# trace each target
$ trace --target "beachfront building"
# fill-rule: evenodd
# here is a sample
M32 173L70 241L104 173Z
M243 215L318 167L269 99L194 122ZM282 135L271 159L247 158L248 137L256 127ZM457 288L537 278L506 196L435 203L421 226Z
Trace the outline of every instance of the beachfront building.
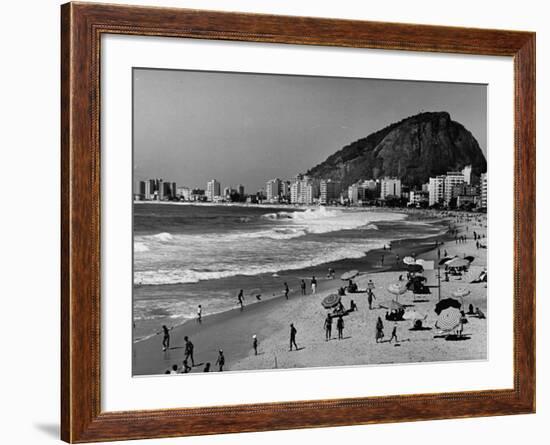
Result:
M212 202L216 200L220 197L221 193L221 187L220 183L215 179L213 179L207 182L206 194L206 197L208 201Z
M440 175L438 176L429 178L429 184L428 188L429 196L429 206L432 206L436 204L441 204L444 199L444 193L445 175Z
M190 195L189 200L194 202L199 201L205 201L206 199L206 194L204 189L198 189L196 188L191 190L191 194Z
M237 188L237 193L238 191L239 196L241 199L244 198L245 194L245 188L243 184L239 184Z
M460 172L449 172L445 175L444 188L444 201L446 205L450 204L452 199L457 197L456 190L456 186L464 184L464 175Z
M463 168L461 172L463 176L464 182L469 185L471 185L472 181L472 167L473 166L469 165Z
M429 199L429 192L421 190L411 190L409 193L409 200L408 205L414 207L420 207L428 205Z
M319 197L319 183L306 175L298 174L290 186L290 199L292 204L303 204L312 205Z
M483 173L481 174L480 183L480 207L487 209L487 173Z
M275 203L279 202L281 196L282 186L282 182L279 178L275 178L266 182L266 198L268 202Z
M189 201L191 196L191 189L188 187L183 186L181 187L177 187L176 192L176 197L182 200Z
M397 178L384 177L380 182L380 198L385 200L388 196L392 196L401 197L401 180Z
M328 204L332 202L338 201L341 189L341 183L338 181L334 181L330 179L326 180L320 180L320 204L324 205Z

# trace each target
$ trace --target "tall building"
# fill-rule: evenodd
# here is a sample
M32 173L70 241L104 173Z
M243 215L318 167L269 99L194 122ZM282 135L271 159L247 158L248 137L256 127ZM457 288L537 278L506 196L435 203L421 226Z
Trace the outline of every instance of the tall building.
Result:
M245 194L245 188L243 184L239 184L237 190L240 197L243 198Z
M231 194L231 188L229 187L225 187L223 190L223 198L227 199L230 198Z
M389 196L394 196L401 197L401 180L397 178L386 177L380 181L380 198L385 199Z
M446 205L449 205L452 199L457 197L455 188L456 186L464 184L464 175L460 172L449 172L445 175L444 188L444 200Z
M221 193L221 186L219 182L215 179L213 179L207 182L206 194L206 197L208 201L214 201L216 197L220 197Z
M312 179L305 175L299 174L291 184L290 189L290 195L291 203L302 204L313 204L319 197L319 182Z
M429 178L428 192L429 194L429 207L435 204L439 204L443 203L444 199L444 193L445 175L440 175L438 176Z
M162 199L168 200L172 199L173 195L172 190L172 183L170 182L164 182L162 185L163 193L163 197Z
M487 189L487 173L483 173L481 174L480 183L481 207L486 209L487 207L487 196L488 198Z
M473 166L469 165L463 168L461 172L463 176L465 184L471 185L472 179L472 167Z
M162 179L158 179L156 180L157 184L157 199L162 201L164 198L164 188L163 181Z
M320 204L325 205L338 200L341 189L341 183L337 181L329 180L320 180Z
M282 182L279 178L275 178L266 182L266 198L268 202L278 202L280 199L282 186Z

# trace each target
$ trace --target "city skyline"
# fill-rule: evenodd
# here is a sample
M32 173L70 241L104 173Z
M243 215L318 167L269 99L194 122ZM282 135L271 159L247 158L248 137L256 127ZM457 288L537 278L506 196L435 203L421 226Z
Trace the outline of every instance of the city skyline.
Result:
M392 123L419 112L446 109L454 120L462 123L476 137L486 157L486 87L482 85L366 79L359 79L162 70L134 69L134 188L141 179L166 178L184 186L205 188L208 180L215 178L224 186L236 187L243 183L249 192L265 188L265 180L274 178L289 179L313 167L344 146ZM294 113L284 113L290 107Z

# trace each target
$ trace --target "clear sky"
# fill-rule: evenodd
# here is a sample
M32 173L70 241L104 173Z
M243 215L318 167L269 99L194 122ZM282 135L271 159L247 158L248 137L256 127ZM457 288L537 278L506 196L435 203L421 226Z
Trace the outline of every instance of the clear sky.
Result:
M267 180L276 177L288 179L316 165L346 145L403 118L425 111L446 111L473 133L485 155L487 144L487 91L485 85L448 83L255 74L168 70L134 69L134 181L153 177L175 182L180 186L205 188L208 180L214 178L220 181L223 187L243 183L249 193L264 187Z

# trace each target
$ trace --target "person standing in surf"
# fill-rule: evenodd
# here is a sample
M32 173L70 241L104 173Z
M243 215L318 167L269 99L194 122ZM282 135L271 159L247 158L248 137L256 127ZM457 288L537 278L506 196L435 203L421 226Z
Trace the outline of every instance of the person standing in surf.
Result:
M163 342L162 340L163 351L165 351L169 348L170 342L170 335L169 331L173 328L168 329L166 325L163 325L162 327L162 331L158 332L157 334L163 333Z
M289 298L289 288L287 282L285 282L284 285L284 294L286 299L288 300Z
M239 292L238 296L237 296L241 311L244 309L244 299L243 290L242 288Z
M199 303L197 311L197 321L199 324L202 323L202 307Z
M306 283L303 278L301 281L301 291L302 295L306 295Z

